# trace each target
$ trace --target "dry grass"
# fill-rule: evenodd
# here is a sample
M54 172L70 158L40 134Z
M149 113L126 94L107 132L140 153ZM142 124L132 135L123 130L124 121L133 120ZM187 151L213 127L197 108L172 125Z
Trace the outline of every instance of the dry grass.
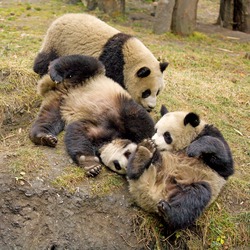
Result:
M126 26L110 21L115 26L119 29L137 36L148 46L157 57L165 58L171 63L165 75L167 85L164 92L159 98L158 111L161 104L165 104L170 110L192 110L198 112L203 118L219 127L228 141L232 149L235 161L236 174L229 181L218 200L206 212L197 223L197 230L185 230L177 232L173 241L165 237L163 227L157 219L144 213L139 214L135 221L138 227L138 239L147 241L154 238L156 245L156 249L178 249L179 244L184 243L191 249L245 249L249 244L249 188L250 176L249 169L250 163L249 159L250 117L249 109L250 101L250 60L244 58L245 53L250 51L249 43L241 43L236 40L222 39L222 35L208 35L197 33L190 37L184 38L168 34L157 36L147 29L140 26ZM1 141L0 152L9 152L15 147L17 153L12 157L10 152L10 164L15 176L20 177L20 172L31 173L42 167L46 168L48 163L41 164L35 160L44 157L44 150L37 148L31 148L27 138L28 128L38 110L40 99L35 93L37 77L32 71L32 63L40 47L42 39L50 22L65 12L81 12L84 8L80 5L67 5L57 1L39 4L16 3L6 4L4 0L4 8L0 8L0 32L1 36L0 45L0 53L1 57L0 66L0 107ZM65 170L50 181L57 187L62 187L73 191L85 177L83 171L77 168L73 168L71 163ZM101 189L104 193L119 187L125 182L119 177L112 177L109 173L105 172L106 183L103 178L98 185L90 183L90 192L98 194ZM61 160L61 155L65 155L63 145L53 151L58 156L57 161ZM156 111L155 118L160 115ZM206 4L205 0L199 4ZM208 1L210 5L214 1Z

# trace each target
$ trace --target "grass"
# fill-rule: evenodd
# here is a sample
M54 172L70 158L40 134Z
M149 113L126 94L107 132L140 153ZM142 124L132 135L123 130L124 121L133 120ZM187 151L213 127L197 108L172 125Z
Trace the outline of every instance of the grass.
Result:
M249 43L243 43L225 38L220 34L207 35L196 31L191 37L182 37L171 34L155 35L141 24L136 26L130 25L127 18L118 18L119 22L110 20L103 14L104 19L120 30L135 35L144 42L157 57L164 58L170 63L165 75L166 85L164 92L160 96L154 116L159 117L158 111L161 104L165 104L169 110L190 110L198 112L203 118L219 127L232 148L235 162L236 173L229 181L219 198L204 214L197 222L196 229L190 229L179 231L169 238L164 235L164 226L153 216L140 211L135 219L135 223L138 240L144 241L146 247L150 240L155 241L155 249L177 249L183 244L192 249L245 249L249 244L249 191L250 175L249 171L250 159L249 123L250 114L249 110L250 100L250 60L243 57L250 50ZM82 12L85 8L81 5L67 5L61 1L54 1L31 3L16 2L9 4L5 3L4 8L0 8L0 32L1 36L0 45L0 53L1 57L0 66L0 118L1 130L0 137L1 141L0 152L8 155L9 171L18 179L29 179L42 169L50 169L52 158L49 162L48 152L43 148L33 147L27 138L28 130L38 110L41 100L35 93L37 77L32 71L33 60L40 48L46 29L55 18L66 12ZM103 177L98 177L97 181L89 180L85 177L82 169L73 167L69 162L62 143L53 151L60 168L60 173L50 176L51 183L57 188L64 188L73 193L84 180L89 188L89 192L94 195L104 195L122 187L125 179L103 170ZM102 13L93 12L98 16ZM62 141L62 135L58 138Z

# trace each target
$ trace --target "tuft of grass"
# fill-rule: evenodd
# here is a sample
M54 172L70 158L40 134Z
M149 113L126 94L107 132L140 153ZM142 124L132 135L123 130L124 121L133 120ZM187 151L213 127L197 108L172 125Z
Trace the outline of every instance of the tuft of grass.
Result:
M52 182L53 185L58 188L63 188L67 190L68 192L73 193L76 191L76 187L85 179L85 175L83 170L82 168L69 166L70 167L65 167L64 172L59 176L55 178Z

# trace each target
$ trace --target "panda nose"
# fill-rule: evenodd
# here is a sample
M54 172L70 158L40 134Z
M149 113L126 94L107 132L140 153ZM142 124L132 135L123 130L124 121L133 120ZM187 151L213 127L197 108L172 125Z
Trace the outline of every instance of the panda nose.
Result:
M121 170L121 167L118 161L119 160L114 160L113 163L116 169L117 170Z

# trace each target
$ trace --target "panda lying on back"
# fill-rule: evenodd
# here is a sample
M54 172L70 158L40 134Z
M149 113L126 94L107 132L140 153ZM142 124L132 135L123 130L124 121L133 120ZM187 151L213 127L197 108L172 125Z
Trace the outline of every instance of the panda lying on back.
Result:
M151 139L146 139L138 145L136 149L130 156L127 168L127 177L129 184L129 189L132 196L137 204L147 211L157 213L165 219L168 229L173 230L182 229L192 224L202 213L206 207L216 199L229 176L233 174L234 171L232 155L229 147L219 130L215 127L199 119L199 116L194 113L184 112L168 112L164 106L161 111L163 116L155 125L156 132ZM109 145L106 145L106 152Z
M30 138L35 144L55 147L57 142L57 134L66 126L65 139L65 143L67 151L75 163L85 168L88 175L93 176L97 175L101 168L98 158L98 149L107 143L112 141L119 150L113 153L115 158L122 161L121 166L111 160L108 163L120 168L127 165L127 160L131 151L133 151L137 145L129 142L139 143L145 138L152 137L154 129L154 122L146 110L132 99L130 95L119 85L111 79L105 76L105 70L103 64L93 57L78 55L71 55L58 58L51 63L49 69L49 75L45 75L38 83L38 89L41 95L45 97L41 106L39 114L30 131Z

